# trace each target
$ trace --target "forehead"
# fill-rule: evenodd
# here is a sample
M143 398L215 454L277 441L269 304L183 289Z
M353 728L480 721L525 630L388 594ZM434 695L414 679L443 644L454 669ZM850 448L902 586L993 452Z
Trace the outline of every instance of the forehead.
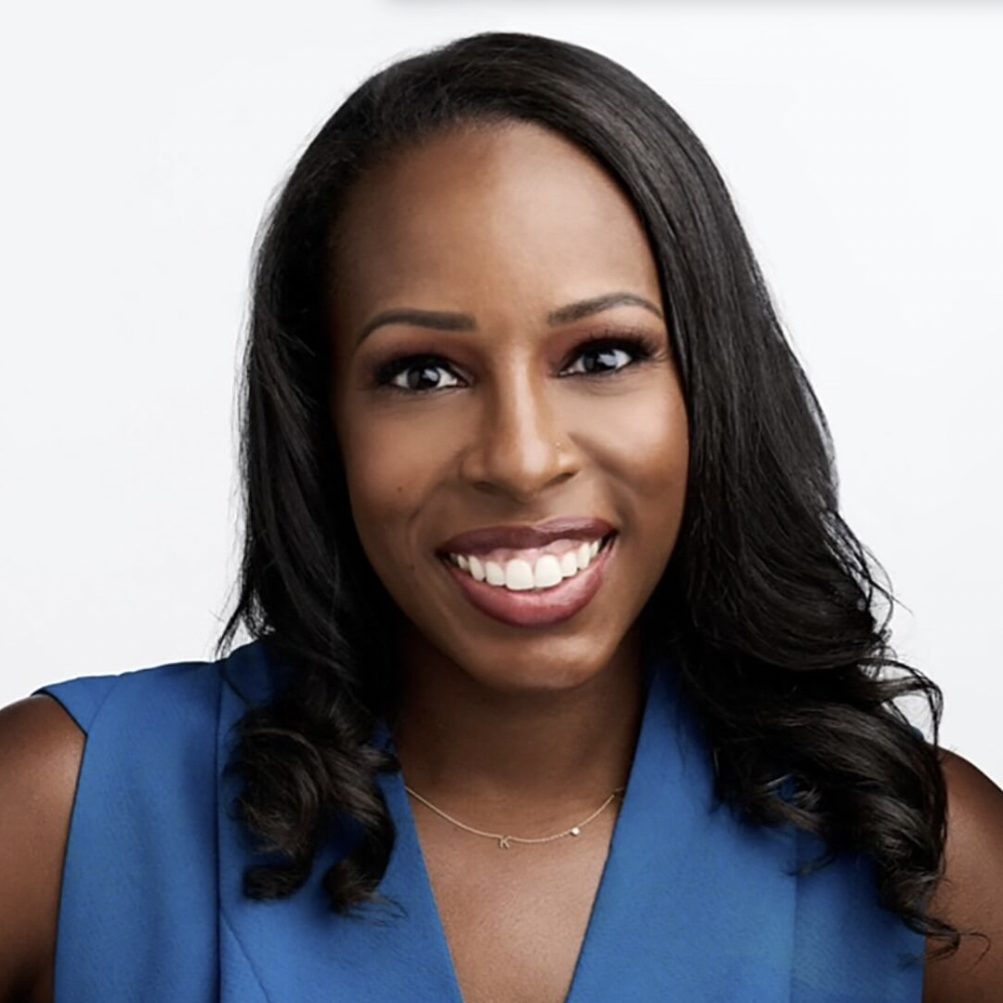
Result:
M626 195L596 161L572 143L542 127L524 122L453 130L406 150L363 176L351 192L340 219L332 262L336 312L345 323L359 324L373 310L400 305L447 309L491 309L500 294L531 309L546 310L556 302L567 302L619 288L632 289L658 299L657 269L641 224Z

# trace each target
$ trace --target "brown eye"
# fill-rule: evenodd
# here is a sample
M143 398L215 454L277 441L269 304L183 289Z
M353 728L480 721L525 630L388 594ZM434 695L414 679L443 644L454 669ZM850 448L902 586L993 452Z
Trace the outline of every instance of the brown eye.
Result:
M450 388L459 385L459 381L444 360L436 356L425 355L407 357L394 360L379 369L376 378L376 384L409 393L422 393ZM446 375L446 381L441 380L442 374Z
M580 354L579 358L584 363L579 371L589 373L615 371L630 363L632 359L624 349L609 347L605 348L591 348Z
M575 375L594 375L599 376L617 373L642 360L650 358L652 351L645 341L639 338L599 336L588 341L577 349L574 363L566 372ZM581 366L576 365L581 361Z

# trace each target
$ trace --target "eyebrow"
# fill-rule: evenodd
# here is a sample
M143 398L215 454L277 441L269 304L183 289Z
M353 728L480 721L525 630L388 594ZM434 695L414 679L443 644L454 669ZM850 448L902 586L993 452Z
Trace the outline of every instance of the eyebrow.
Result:
M378 314L364 325L357 340L357 345L379 327L392 324L405 324L445 331L473 331L478 329L474 316L462 313L401 308L385 311ZM571 303L551 311L547 316L548 326L556 326L573 322L618 306L631 305L643 308L664 320L661 310L648 299L630 292L614 292Z

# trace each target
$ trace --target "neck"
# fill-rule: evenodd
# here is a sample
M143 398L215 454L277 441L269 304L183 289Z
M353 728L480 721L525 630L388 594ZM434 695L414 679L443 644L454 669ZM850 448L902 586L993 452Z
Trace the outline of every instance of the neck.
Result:
M443 656L424 650L409 641L407 647L413 654L404 667L404 691L394 738L406 783L427 798L483 816L503 807L537 818L541 807L598 805L612 790L627 783L643 711L643 664L636 635L631 634L604 668L573 688L522 692L500 691L489 688Z

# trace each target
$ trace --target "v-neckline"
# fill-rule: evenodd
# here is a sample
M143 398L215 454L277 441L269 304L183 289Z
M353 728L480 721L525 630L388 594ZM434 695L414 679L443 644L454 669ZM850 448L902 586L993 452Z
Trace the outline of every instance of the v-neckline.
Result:
M873 867L849 854L808 877L797 877L794 868L817 858L824 844L790 827L754 826L719 802L708 741L669 655L657 655L628 782L565 1002L756 999L778 1003L801 1003L820 994L861 1001L872 998L879 980L883 999L905 1002L921 995L923 939L874 902ZM267 862L232 807L242 788L238 774L228 770L239 736L236 725L249 708L273 699L279 672L261 642L240 647L225 664L217 728L216 815L218 878L215 891L172 880L154 890L180 909L216 911L220 1003L265 1003L293 996L304 1003L370 999L462 1003L459 986L399 773L380 773L377 778L398 834L373 905L344 914L334 911L323 883L317 878L293 895L263 904L244 893L247 866ZM88 803L103 810L74 818L78 853L112 847L117 873L141 875L176 847L152 839L111 846L106 839L106 805L128 804L135 793L132 775L96 759L89 775L118 786L90 790ZM194 854L201 836L189 791L181 822L169 832ZM78 873L63 904L76 923L94 901ZM349 843L334 838L318 848L314 873L324 874L348 853ZM100 728L89 740L93 755L111 757L118 748ZM858 975L850 986L833 958L855 958ZM145 957L131 957L124 971L148 975ZM185 758L185 783L199 759ZM900 969L897 962L907 955L915 965ZM95 986L108 973L95 971Z
M624 833L639 822L638 788L642 762L652 739L654 705L660 694L654 691L664 683L659 660L646 663L643 679L643 712L623 798L614 826L585 929L572 971L572 976L563 1003L573 1003L591 998L585 983L585 962L603 938L603 926L609 922L609 900L613 894L611 874L627 839ZM427 861L401 770L385 775L384 793L397 827L396 839L402 852L407 854L414 876L413 888L420 902L421 916L413 918L430 925L440 959L448 968L448 980L452 987L452 1003L464 1003L458 972L428 868ZM382 741L393 751L393 741L388 731L382 729Z

